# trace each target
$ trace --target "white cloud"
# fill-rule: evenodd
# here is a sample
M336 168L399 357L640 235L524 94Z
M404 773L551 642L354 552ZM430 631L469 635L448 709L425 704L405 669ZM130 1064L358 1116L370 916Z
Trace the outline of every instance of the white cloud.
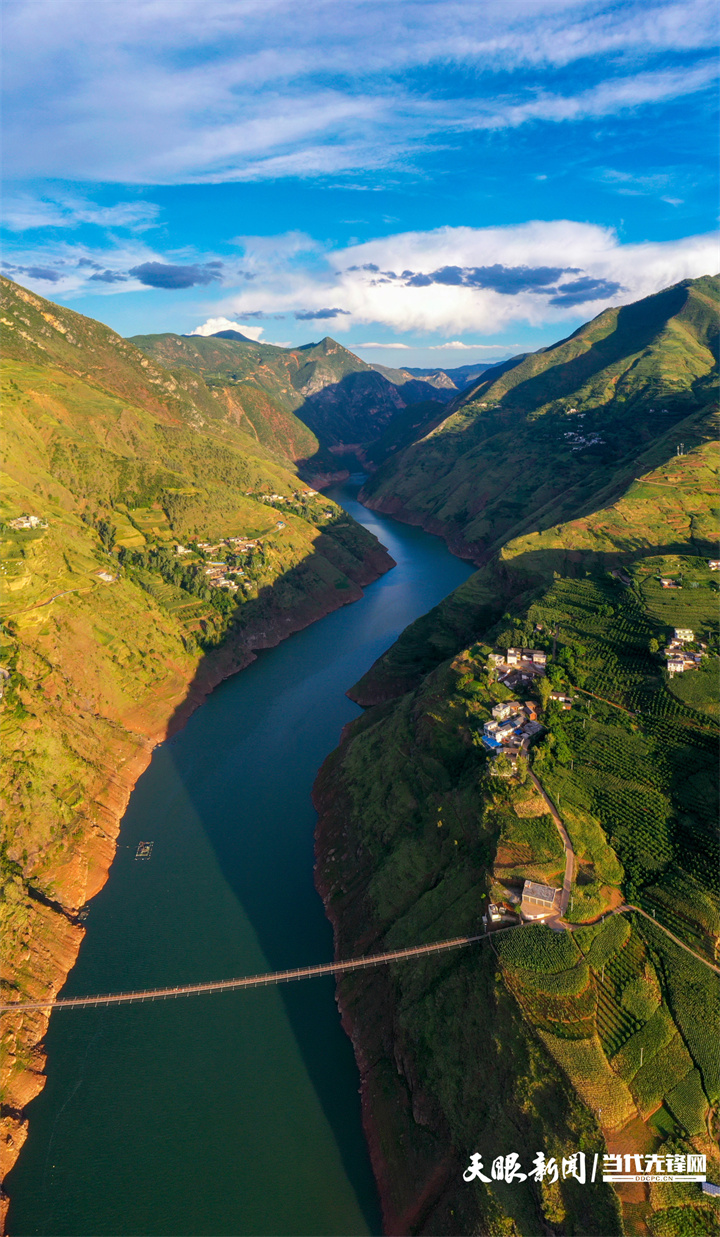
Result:
M109 207L102 207L86 199L67 195L33 197L28 194L6 195L3 205L3 225L10 230L17 232L47 227L60 228L75 228L83 224L93 224L103 228L116 228L133 231L143 231L156 225L160 207L153 203L138 201L121 202Z
M300 232L268 237L238 237L240 271L225 258L220 281L208 284L194 309L203 320L193 333L205 335L232 328L265 343L262 324L274 316L296 315L304 332L315 314L319 319L310 330L372 338L381 326L386 338L380 342L361 342L354 347L403 351L414 346L413 340L427 339L426 349L483 353L501 338L503 349L525 346L504 342L519 324L547 331L551 338L568 323L591 318L609 304L626 304L684 279L716 272L720 267L717 235L700 235L672 241L624 244L611 229L564 219L488 228L452 227L394 234L336 250ZM148 264L183 264L215 270L213 255L185 250L163 255L134 240L103 251L80 245L46 245L7 254L8 272L41 293L72 295L135 292L156 295L126 272Z
M559 95L542 91L533 99L518 103L509 98L498 107L487 102L477 107L477 114L457 119L455 128L499 129L518 126L534 120L557 121L571 121L608 116L649 103L663 101L692 94L705 88L717 79L717 64L712 60L699 65L692 70L648 72L625 77L612 78L571 96Z
M521 344L486 345L478 344L470 344L455 340L437 345L431 345L429 350L458 350L478 352L483 352L498 351L500 347L504 351L508 348L521 347Z
M399 342L376 342L371 341L362 343L354 343L349 346L353 349L364 348L373 348L399 350L410 350L411 346L405 343Z
M509 348L522 347L522 344L471 344L455 340L433 345L423 345L423 351L446 351L496 352L500 350L505 351ZM349 344L348 346L351 350L364 349L382 349L415 351L417 347L401 342L366 342Z
M235 330L258 342L263 333L263 328L256 325L244 325L221 316L209 318L206 322L194 329L189 335L210 336L224 330Z
M690 237L677 241L622 244L613 229L565 220L492 228L446 227L427 232L407 232L326 253L324 263L316 252L308 259L301 253L266 260L273 247L267 237L257 250L249 237L243 263L256 273L251 285L226 299L216 312L233 313L239 318L250 309L274 313L338 306L347 312L333 320L333 334L345 332L361 324L380 324L395 331L447 335L497 335L520 321L535 327L592 317L608 304L628 303L681 280L715 272L720 264L716 235ZM446 268L489 272L488 286L430 281L429 276ZM426 286L412 285L402 272L428 277Z
M443 144L454 131L603 116L703 89L712 67L697 58L716 46L715 0L625 0L619 5L590 0L482 0L414 0L389 5L386 0L315 0L302 6L290 0L129 0L103 6L99 21L97 0L24 0L6 6L6 176L41 176L124 183L166 183L322 175L408 165L419 150ZM582 88L566 95L543 88L548 71L583 61Z

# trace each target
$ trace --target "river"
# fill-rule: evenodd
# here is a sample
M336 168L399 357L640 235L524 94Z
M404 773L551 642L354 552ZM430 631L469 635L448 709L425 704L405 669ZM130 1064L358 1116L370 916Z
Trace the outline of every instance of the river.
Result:
M8 1230L14 1237L46 1235L314 1237L369 1234L381 1231L377 1195L361 1127L358 1075L350 1043L341 1029L331 977L291 985L121 1007L57 1010L46 1035L48 1085L29 1108L30 1134L6 1187L12 1198ZM313 883L313 834L316 818L309 795L317 770L359 708L343 694L408 623L428 610L470 574L471 566L452 556L440 539L363 508L357 501L358 477L327 492L386 545L399 566L367 588L363 598L299 632L218 687L177 736L160 746L130 798L109 880L91 904L86 937L62 995L70 996L223 978L332 960L332 933ZM133 859L140 839L155 843L148 863Z

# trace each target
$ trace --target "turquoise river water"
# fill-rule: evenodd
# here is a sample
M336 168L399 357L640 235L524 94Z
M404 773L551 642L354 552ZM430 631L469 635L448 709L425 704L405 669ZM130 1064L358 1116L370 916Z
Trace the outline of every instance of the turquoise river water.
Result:
M8 1225L12 1237L207 1235L242 1237L352 1237L381 1231L378 1201L361 1126L357 1068L335 1004L333 979L318 978L291 985L128 1006L56 1011L46 1036L48 1085L28 1109L31 1133L6 1186L12 1200ZM63 996L188 983L331 961L332 933L313 883L313 781L324 758L337 744L342 726L361 712L344 694L402 629L468 576L472 567L452 557L441 540L368 511L356 501L356 478L328 492L385 544L399 565L367 589L362 600L328 616L259 657L249 668L219 686L178 735L159 747L131 797L108 882L91 904L86 936ZM149 863L133 860L139 840L155 842Z

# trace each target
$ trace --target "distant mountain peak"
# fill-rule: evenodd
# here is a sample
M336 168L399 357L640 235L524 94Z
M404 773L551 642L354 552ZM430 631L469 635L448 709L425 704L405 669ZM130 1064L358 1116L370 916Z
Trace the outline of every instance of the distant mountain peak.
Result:
M212 337L215 338L228 339L236 341L252 343L258 342L242 334L242 333L232 329L228 329L213 333Z

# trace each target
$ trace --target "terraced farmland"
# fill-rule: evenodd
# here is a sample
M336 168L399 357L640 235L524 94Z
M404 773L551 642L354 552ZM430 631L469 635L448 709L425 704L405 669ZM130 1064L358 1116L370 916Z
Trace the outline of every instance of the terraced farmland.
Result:
M589 814L601 824L625 871L624 892L692 946L712 955L716 939L720 939L720 908L707 876L720 865L720 851L716 834L717 796L715 772L717 729L708 715L669 691L658 654L650 652L650 640L664 641L668 630L642 604L642 591L607 578L559 579L528 615L558 632L559 664L555 672L578 691L576 708L553 724L554 741L563 743L563 761L551 760L539 755L548 789L572 809ZM674 617L713 640L717 637L698 623L706 601L695 597L699 590L685 590L696 608Z

